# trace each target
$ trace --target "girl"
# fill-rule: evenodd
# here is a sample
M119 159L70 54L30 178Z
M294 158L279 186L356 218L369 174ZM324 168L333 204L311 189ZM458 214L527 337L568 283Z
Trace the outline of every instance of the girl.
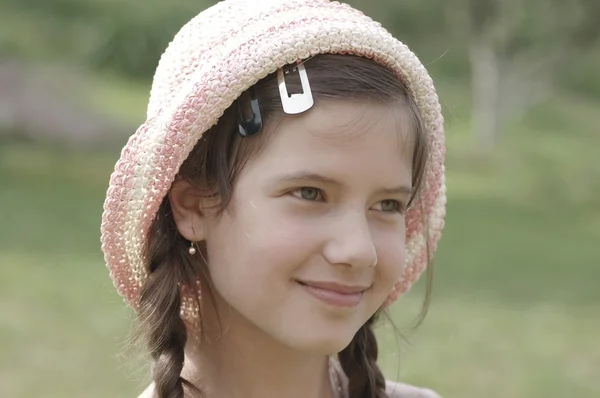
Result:
M439 102L430 78L416 56L375 22L349 6L324 0L226 0L204 11L182 28L161 58L152 88L146 121L129 140L111 178L103 213L102 246L115 287L140 318L140 329L153 360L152 383L141 397L246 397L331 398L438 397L433 391L385 380L376 362L378 349L372 326L380 313L415 282L432 257L441 233L445 211L444 136Z

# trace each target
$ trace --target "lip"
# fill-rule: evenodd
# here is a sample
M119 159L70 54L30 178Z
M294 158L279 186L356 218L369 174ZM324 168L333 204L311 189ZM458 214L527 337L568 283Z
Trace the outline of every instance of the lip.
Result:
M306 291L313 296L326 304L338 307L352 308L358 306L362 298L364 291L368 289L370 286L358 285L346 285L333 282L326 282L304 281L297 280L296 282Z

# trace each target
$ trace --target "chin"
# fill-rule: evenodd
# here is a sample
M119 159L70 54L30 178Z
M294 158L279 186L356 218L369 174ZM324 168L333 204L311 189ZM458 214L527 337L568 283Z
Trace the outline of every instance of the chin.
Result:
M286 344L297 349L310 352L326 355L334 355L338 353L348 346L352 340L356 332L355 330L350 332L331 331L330 333L322 329L314 332L316 333L308 335L296 336L296 338L288 338Z
M299 350L326 355L333 355L339 353L349 345L358 331L368 319L365 312L330 312L322 313L318 307L309 311L301 312L293 319L287 319L287 322L278 322L278 325L271 329L269 334L289 347Z

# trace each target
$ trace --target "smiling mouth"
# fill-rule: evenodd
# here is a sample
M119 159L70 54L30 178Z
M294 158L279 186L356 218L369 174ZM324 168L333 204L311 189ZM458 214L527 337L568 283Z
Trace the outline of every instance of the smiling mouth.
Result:
M364 293L369 287L365 286L350 286L330 283L305 282L297 280L295 281L309 294L320 301L328 305L338 307L353 308L359 305Z

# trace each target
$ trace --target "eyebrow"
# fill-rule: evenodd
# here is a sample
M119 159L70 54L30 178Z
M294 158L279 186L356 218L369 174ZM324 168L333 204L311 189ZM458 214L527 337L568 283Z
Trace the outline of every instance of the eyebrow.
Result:
M277 183L301 181L315 181L326 184L341 187L346 185L335 179L312 172L300 171L289 174L278 176L273 180ZM388 194L401 194L412 195L412 188L405 185L400 185L393 187L380 189L378 192Z

